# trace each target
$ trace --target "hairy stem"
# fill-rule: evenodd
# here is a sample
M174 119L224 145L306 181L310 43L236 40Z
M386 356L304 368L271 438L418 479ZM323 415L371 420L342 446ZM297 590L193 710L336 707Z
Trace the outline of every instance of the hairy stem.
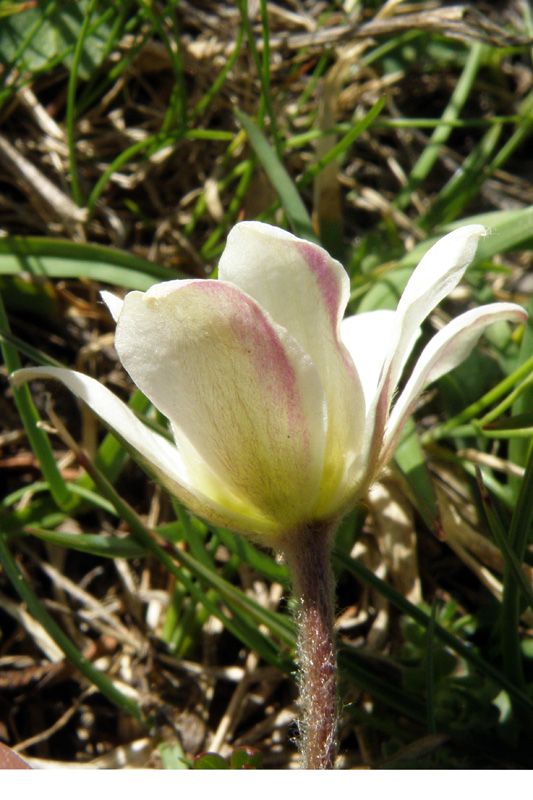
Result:
M300 722L300 743L301 765L302 769L333 769L337 747L338 704L336 651L333 630L334 596L334 585L330 561L330 555L334 526L323 523L293 533L283 543L282 551L292 577L294 594L298 602L296 618L298 626L298 653L300 701L302 715Z

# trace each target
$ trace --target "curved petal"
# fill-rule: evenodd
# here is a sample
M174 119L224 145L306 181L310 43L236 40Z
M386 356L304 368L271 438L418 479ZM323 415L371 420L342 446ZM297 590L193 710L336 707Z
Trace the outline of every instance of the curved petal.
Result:
M375 310L346 318L341 325L341 335L353 359L363 386L367 410L365 425L364 443L359 452L349 465L347 479L354 488L362 486L374 473L374 465L382 445L382 437L388 411L388 403L385 392L381 392L381 401L377 390L384 370L396 319L396 312L389 310ZM416 328L414 340L420 335L420 328Z
M318 372L327 397L328 437L321 493L317 511L321 515L332 493L343 479L345 462L351 460L360 449L363 435L365 410L363 390L353 363L340 338L340 324L349 296L349 279L343 267L322 248L275 227L257 222L241 222L229 234L227 244L219 263L219 279L233 283L253 298L272 316L273 320L287 330L311 358Z
M414 271L400 299L391 329L388 350L378 388L373 402L368 411L363 450L355 467L356 481L362 484L368 481L377 468L388 418L391 401L398 384L402 371L416 341L421 324L441 300L457 285L474 256L480 236L486 231L481 225L469 225L456 230L440 239L424 256Z
M401 375L401 371L410 353L416 339L416 331L431 312L457 285L474 257L480 237L486 232L482 225L468 225L460 228L441 238L424 256L414 271L400 299L396 312L396 317L389 348L388 367L381 383L386 389L389 402L395 390Z
M376 310L358 314L345 318L341 325L341 337L353 360L361 382L365 398L366 407L369 408L375 395L388 350L390 339L395 317L395 312L390 310Z
M282 229L259 222L243 222L236 225L229 233L226 246L219 262L219 280L235 283L270 313L275 322L285 327L318 365L321 342L316 330L325 327L328 335L335 332L341 320L349 298L349 279L342 265L319 246L301 239Z
M456 367L466 359L487 327L497 321L504 320L515 323L525 323L528 315L522 307L509 303L495 303L470 310L451 321L435 335L425 347L408 382L393 408L386 430L382 460L386 460L391 453L402 427L421 393L428 385Z
M276 325L252 298L233 285L218 281L171 281L152 287L147 293L131 292L126 296L117 326L115 345L121 361L135 383L171 421L177 443L194 485L223 506L253 506L282 526L290 527L309 517L318 494L323 467L327 416L323 389L311 359L282 327Z
M164 487L181 501L194 513L212 523L239 532L275 533L272 523L257 512L249 516L218 504L192 484L185 464L176 446L161 435L145 426L128 407L108 389L95 379L69 369L50 367L37 367L18 370L10 376L15 386L36 378L48 378L60 380L66 387L87 404L127 447L135 459L157 479Z

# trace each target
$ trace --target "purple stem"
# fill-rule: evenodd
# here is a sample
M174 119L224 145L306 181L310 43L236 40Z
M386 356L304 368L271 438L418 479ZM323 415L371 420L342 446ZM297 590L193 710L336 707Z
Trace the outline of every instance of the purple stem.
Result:
M282 552L290 571L293 583L293 592L298 602L296 617L298 628L298 654L300 701L302 712L300 723L300 741L301 767L305 769L333 769L337 748L338 707L336 650L333 631L334 611L334 584L330 562L330 552L335 525L321 523L293 533L284 539Z

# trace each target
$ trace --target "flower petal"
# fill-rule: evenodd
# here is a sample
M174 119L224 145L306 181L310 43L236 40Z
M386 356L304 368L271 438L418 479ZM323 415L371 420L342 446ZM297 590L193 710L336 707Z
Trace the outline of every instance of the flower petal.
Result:
M431 312L457 285L474 257L479 240L485 231L482 225L468 225L460 228L443 237L426 253L413 273L400 299L396 312L396 317L389 347L388 366L382 380L382 385L387 387L387 394L389 402L396 388L406 361L416 340L416 331Z
M364 445L358 460L356 483L365 484L377 468L392 398L398 384L402 371L416 341L421 324L436 306L458 283L474 256L479 239L485 230L482 225L469 225L452 232L441 239L426 253L413 273L400 299L390 333L388 351L377 391L367 414Z
M120 297L106 290L102 290L100 293L101 298L106 304L115 322L117 322L122 309L123 301Z
M418 398L425 387L456 367L465 360L487 327L497 321L504 320L515 323L525 323L528 315L522 307L509 303L494 303L468 311L451 321L432 338L423 351L408 382L393 408L387 426L384 442L382 460L384 461L390 456L400 431Z
M267 310L275 322L287 330L311 358L319 374L327 399L328 437L320 501L318 507L319 515L344 476L344 465L360 450L364 427L364 396L360 381L351 359L340 338L340 325L349 296L349 279L343 267L322 248L275 227L257 222L243 222L235 226L229 234L227 244L219 263L219 279L234 283Z
M384 370L396 319L396 312L389 310L376 310L355 315L344 320L341 327L342 337L351 354L362 383L365 396L367 411L365 426L364 442L359 453L348 466L347 478L351 483L355 490L359 491L375 473L375 467L382 442L383 431L388 411L389 403L385 392L378 393L378 387ZM418 338L421 331L418 327L415 332L414 339Z
M320 359L314 351L322 346L321 337L317 335L317 326L327 328L328 338L335 332L344 312L349 296L349 279L342 265L331 257L323 248L299 238L280 228L257 222L241 222L230 231L225 249L219 261L219 280L235 283L269 312L274 320L288 330L318 365Z
M353 360L363 388L367 408L369 408L375 395L388 350L390 339L395 317L395 312L390 310L376 310L358 314L345 318L341 325L341 333L342 339Z
M147 293L131 292L126 296L117 327L115 345L121 361L137 385L172 423L174 434L194 485L221 505L251 514L253 507L282 526L290 527L309 517L317 496L322 474L326 436L326 414L324 392L311 359L285 330L275 324L253 299L233 285L219 281L171 281L152 287Z
M257 514L252 519L220 505L193 486L182 458L176 446L161 435L145 426L125 404L100 382L83 374L67 369L51 367L22 368L11 375L11 380L16 386L37 378L50 378L59 380L71 391L87 404L127 447L135 459L157 479L164 487L181 501L194 513L212 523L243 533L249 532L252 523L258 533L270 533L273 525L267 520L261 520Z

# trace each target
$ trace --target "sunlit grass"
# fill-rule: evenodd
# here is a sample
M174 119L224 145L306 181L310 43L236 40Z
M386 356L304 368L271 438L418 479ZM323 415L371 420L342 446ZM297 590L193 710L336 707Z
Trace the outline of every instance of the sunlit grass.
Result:
M525 169L532 126L531 53L517 31L499 43L492 34L473 44L470 27L449 38L435 21L407 31L397 24L403 13L398 4L355 3L352 17L335 4L325 13L274 10L262 2L251 20L244 0L233 6L213 2L205 13L173 2L82 3L0 4L12 34L0 34L2 135L17 149L19 162L8 157L1 187L0 285L6 312L1 319L4 378L22 363L60 363L87 371L120 392L150 425L166 425L119 371L110 343L111 324L97 294L100 286L144 290L157 280L213 274L229 228L241 218L264 219L336 248L352 280L350 312L393 307L421 254L442 232L474 220L490 229L461 289L424 331L468 306L509 298L529 306L533 196ZM341 526L335 552L344 704L340 765L443 767L532 766L531 638L531 415L531 385L532 334L501 325L466 363L429 393L400 445L390 479L400 490L383 509L364 502ZM287 766L294 757L290 724L281 711L291 710L294 633L286 607L287 571L269 555L240 538L192 519L135 470L122 446L60 397L50 399L68 430L90 450L69 460L67 434L53 429L40 390L8 392L1 455L11 466L0 508L1 592L24 602L29 612L86 678L72 689L78 702L88 681L112 704L90 706L98 721L109 713L143 719L131 738L149 735L154 766L163 728L192 708L176 684L195 684L194 711L206 727L197 749L171 725L170 745L186 767L215 740L226 757L239 743L260 748L264 767ZM104 583L94 587L95 602L121 599L111 613L134 629L139 646L122 642L96 665L84 656L89 643L100 643L110 630L42 579L33 556L43 563L61 561L79 577L98 569ZM12 618L4 602L2 656L51 659L33 632ZM49 750L56 761L94 759L103 722L97 721L89 746L79 743L65 754L52 736ZM390 26L371 38L328 40L327 31L381 19ZM406 545L382 534L387 514L417 538L399 566L395 549ZM239 712L233 700L235 673L248 683ZM51 203L42 177L56 185L60 205ZM42 700L47 727L61 715ZM56 36L58 4L70 21ZM39 732L31 715L20 741ZM458 523L453 526L442 513L443 496ZM413 593L400 588L405 570L413 578ZM17 730L0 709L13 746ZM312 33L316 40L298 45L298 37ZM68 214L73 202L86 216Z

